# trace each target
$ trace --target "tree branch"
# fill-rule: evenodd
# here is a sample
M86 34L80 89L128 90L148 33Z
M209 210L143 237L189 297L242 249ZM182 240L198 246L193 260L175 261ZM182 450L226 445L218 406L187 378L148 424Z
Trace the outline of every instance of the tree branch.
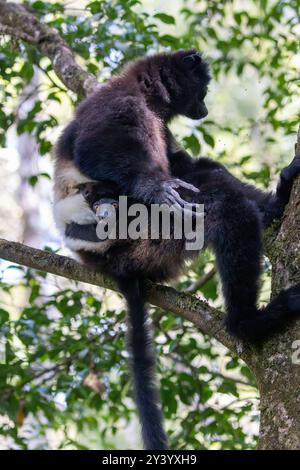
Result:
M233 352L248 361L250 354L250 349L246 346L235 340L229 335L226 332L223 325L223 313L211 307L208 303L188 294L178 292L174 289L170 287L147 282L147 300L151 303L161 308L172 312L190 321L204 333L216 339ZM87 283L117 291L117 289L113 282L104 276L98 271L83 265L70 258L41 250L37 249L15 242L0 239L0 258L18 264L73 280Z
M33 45L38 49L42 56L47 56L51 61L54 69L58 76L65 85L80 96L89 94L96 89L96 87L100 86L96 78L91 75L80 67L76 62L72 51L56 30L39 21L39 19L30 12L22 5L0 0L0 34L9 35Z

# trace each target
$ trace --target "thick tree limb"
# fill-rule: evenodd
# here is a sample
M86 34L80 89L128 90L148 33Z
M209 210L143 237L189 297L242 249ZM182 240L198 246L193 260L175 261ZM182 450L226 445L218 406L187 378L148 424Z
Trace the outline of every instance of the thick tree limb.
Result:
M21 4L17 4L0 0L0 34L6 34L26 42L35 46L43 56L47 56L51 61L54 69L58 76L67 87L79 95L84 96L94 91L99 84L95 77L83 70L76 62L73 53L67 44L61 37L56 30L44 24Z
M300 450L300 405L299 394L300 386L299 361L292 358L300 336L300 324L298 320L285 331L281 333L279 338L274 338L266 344L263 351L256 357L256 363L251 363L256 377L261 396L261 402L260 406L261 412L259 448L263 449ZM289 203L285 211L281 225L273 236L269 251L272 264L272 295L275 296L281 289L300 282L300 176L294 183ZM299 128L296 152L300 152L300 130Z
M245 360L249 357L249 351L247 347L236 341L227 334L223 325L223 314L212 307L207 303L191 295L178 292L173 288L148 282L147 287L147 300L154 305L177 314L190 321L203 332L216 339L233 352L237 354ZM117 291L117 289L113 282L101 274L100 272L85 266L70 258L41 250L37 249L15 242L0 239L0 258L25 266L56 275L65 277L72 280L83 282Z

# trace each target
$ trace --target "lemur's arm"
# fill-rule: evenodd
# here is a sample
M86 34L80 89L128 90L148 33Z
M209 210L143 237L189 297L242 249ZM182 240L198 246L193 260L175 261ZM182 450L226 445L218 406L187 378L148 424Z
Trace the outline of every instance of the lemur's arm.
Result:
M77 240L92 242L97 242L101 243L103 241L99 239L97 235L96 230L97 225L93 223L91 224L87 224L81 225L77 223L73 222L70 223L66 225L65 233L65 237Z

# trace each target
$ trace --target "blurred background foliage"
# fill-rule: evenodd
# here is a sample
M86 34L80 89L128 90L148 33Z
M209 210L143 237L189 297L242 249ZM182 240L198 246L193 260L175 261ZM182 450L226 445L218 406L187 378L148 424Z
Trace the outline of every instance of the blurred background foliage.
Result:
M207 155L223 162L237 176L263 187L271 186L278 170L292 159L296 128L299 123L299 46L300 0L163 0L37 1L23 2L40 18L57 29L75 52L80 64L102 81L117 73L122 65L138 56L164 50L195 47L203 51L211 65L213 80L207 100L209 115L202 123L179 118L171 126L179 141L194 155ZM122 302L118 295L1 262L0 322L0 448L42 449L65 448L76 449L135 448L139 443L137 424L126 362L125 341L125 315ZM2 187L0 210L0 236L64 253L51 216L51 149L61 130L68 121L79 98L67 90L52 70L51 62L31 46L2 35L0 43L0 172ZM248 368L217 343L199 333L187 322L167 312L151 308L158 356L158 370L167 429L173 449L251 449L255 447L258 428L258 395L252 375ZM175 286L179 289L194 292L218 307L223 307L212 254L205 251ZM268 299L270 271L266 260L261 300Z

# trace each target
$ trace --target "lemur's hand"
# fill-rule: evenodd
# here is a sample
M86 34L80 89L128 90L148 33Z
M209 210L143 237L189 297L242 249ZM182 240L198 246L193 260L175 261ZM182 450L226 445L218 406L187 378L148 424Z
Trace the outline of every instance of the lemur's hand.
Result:
M283 179L287 181L291 181L295 179L300 173L300 153L297 153L291 163L286 167L282 169L280 175Z
M165 203L170 204L179 205L180 207L189 206L191 205L191 203L186 201L183 199L181 197L176 190L177 189L182 188L187 189L198 194L199 190L191 184L185 182L177 178L168 181L163 184L164 191L162 193L165 198Z
M193 208L196 206L193 203L185 201L178 193L177 189L182 188L189 190L197 194L200 190L191 184L181 180L177 178L172 178L162 184L161 188L156 189L153 195L152 203L157 204L165 204L169 206L174 206L175 209L186 212L193 213Z

